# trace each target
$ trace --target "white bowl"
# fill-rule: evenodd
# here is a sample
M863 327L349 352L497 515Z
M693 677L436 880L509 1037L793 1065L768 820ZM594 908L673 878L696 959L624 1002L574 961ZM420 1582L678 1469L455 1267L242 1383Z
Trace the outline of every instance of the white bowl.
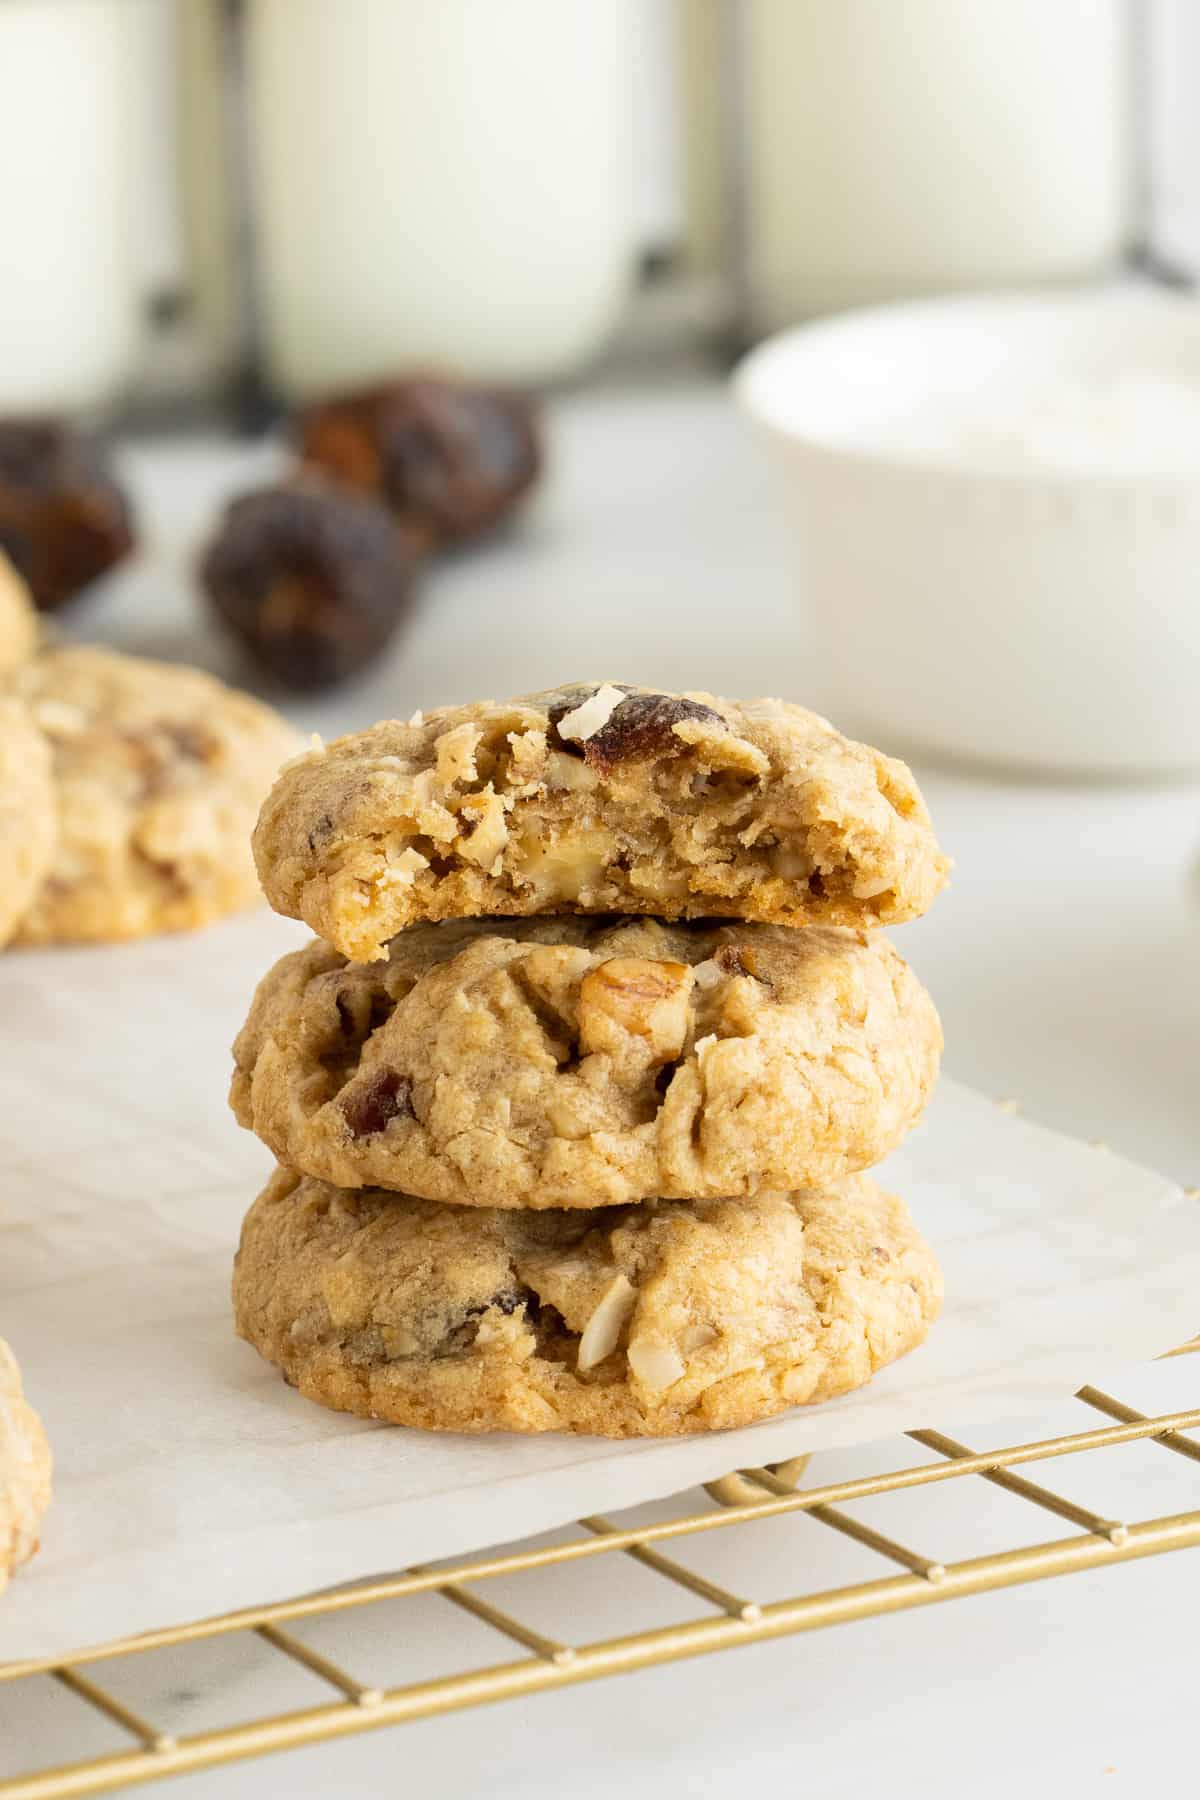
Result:
M842 721L904 746L995 763L1103 774L1147 774L1200 766L1200 304L1155 290L1121 289L1078 294L969 297L874 309L786 332L752 352L735 376L737 398L765 433L783 477L789 512L800 532L802 597L811 626L812 687L819 704Z

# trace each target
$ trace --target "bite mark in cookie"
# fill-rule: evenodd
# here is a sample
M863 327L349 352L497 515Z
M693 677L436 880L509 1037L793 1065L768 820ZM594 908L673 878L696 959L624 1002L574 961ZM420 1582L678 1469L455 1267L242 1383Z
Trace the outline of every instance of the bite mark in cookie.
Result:
M563 912L650 914L667 919L721 916L776 923L869 926L914 917L932 902L948 871L908 769L842 736L818 716L780 701L733 702L702 694L673 695L611 683L570 686L522 700L443 709L343 738L284 773L263 808L254 849L267 896L278 911L298 917L354 960L378 958L395 932L422 920Z

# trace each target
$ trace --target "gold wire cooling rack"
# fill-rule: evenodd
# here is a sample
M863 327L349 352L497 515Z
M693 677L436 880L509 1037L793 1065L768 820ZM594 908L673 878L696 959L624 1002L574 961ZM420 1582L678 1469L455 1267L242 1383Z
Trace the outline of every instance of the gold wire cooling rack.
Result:
M806 1460L743 1470L708 1485L705 1508L626 1528L600 1516L583 1518L566 1541L480 1555L355 1586L150 1632L62 1658L0 1665L0 1700L15 1693L5 1684L52 1680L126 1736L128 1747L96 1758L32 1769L0 1782L0 1800L66 1800L508 1699L803 1632L1200 1545L1200 1510L1122 1521L1104 1516L1015 1471L1017 1467L1096 1453L1146 1439L1171 1454L1200 1463L1200 1443L1184 1434L1200 1428L1200 1407L1150 1416L1089 1385L1076 1395L1092 1416L1091 1427L1048 1439L976 1451L935 1429L907 1434L934 1459L891 1471L797 1491ZM332 1692L326 1703L181 1736L135 1712L87 1671L98 1663L127 1658L146 1659L200 1640L230 1641L251 1633L282 1657L302 1665ZM522 1656L381 1690L322 1654L288 1626L357 1609L397 1606L417 1594L435 1594L522 1649ZM624 1556L704 1603L704 1616L604 1640L571 1644L555 1641L482 1596L473 1585L598 1558L617 1562ZM747 1599L686 1566L663 1548L711 1532L740 1533L788 1514L804 1514L900 1571L846 1586L764 1600ZM1075 1528L1073 1533L952 1563L933 1560L845 1512L845 1505L936 1483L983 1480ZM1200 1351L1199 1338L1173 1354Z

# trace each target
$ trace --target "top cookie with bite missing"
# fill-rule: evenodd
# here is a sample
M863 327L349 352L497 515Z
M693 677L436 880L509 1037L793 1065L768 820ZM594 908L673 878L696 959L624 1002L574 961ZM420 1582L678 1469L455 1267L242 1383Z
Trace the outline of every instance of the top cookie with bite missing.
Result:
M900 922L921 915L944 885L948 870L914 779L904 764L843 736L817 714L778 699L731 701L700 692L673 694L606 682L575 685L507 702L484 701L384 722L318 749L285 768L263 807L253 844L266 896L278 912L302 919L352 961L377 960L391 936L414 922L448 918L572 912L638 913L673 919L714 916L796 925L816 923L864 927Z

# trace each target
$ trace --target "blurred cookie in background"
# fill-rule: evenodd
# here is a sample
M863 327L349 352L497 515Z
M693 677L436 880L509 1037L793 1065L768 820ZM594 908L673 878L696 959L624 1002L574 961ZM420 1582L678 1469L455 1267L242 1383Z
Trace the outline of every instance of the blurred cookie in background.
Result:
M40 611L55 611L120 562L134 546L134 522L130 503L99 440L55 419L0 419L0 546L16 566Z
M14 933L18 944L110 941L196 927L256 903L260 897L249 840L259 807L280 766L297 748L294 732L271 708L195 669L163 664L91 646L48 649L19 671L11 685L49 747L58 832L49 869Z

